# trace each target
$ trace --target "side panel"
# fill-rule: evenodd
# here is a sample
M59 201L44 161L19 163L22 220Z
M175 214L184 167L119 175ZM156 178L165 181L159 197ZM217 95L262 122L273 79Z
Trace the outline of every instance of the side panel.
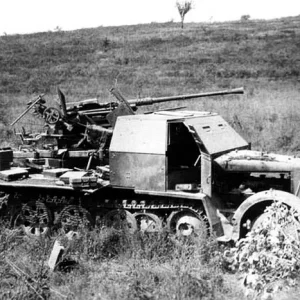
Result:
M219 115L210 116L199 118L193 118L185 120L185 123L194 127L208 153L212 155L236 149L243 148L248 148L249 146L247 142Z
M165 155L154 154L132 153L114 152L110 152L110 167L111 171L110 176L110 182L112 186L131 188L142 190L166 191L166 180L165 176L166 172L166 159Z
M135 116L118 117L114 130L110 146L110 152L138 153L159 154L165 154L166 150L167 138L167 129L166 120L154 119L149 119L143 118L143 115L133 115Z
M224 208L224 205L221 198L217 194L212 191L212 161L211 156L202 152L201 155L201 184L202 192L208 196L204 199L203 203L210 223L213 231L218 237L224 234L219 216L218 215L217 210L220 210Z
M292 178L291 193L295 194L295 196L299 197L300 195L300 170L296 169L292 171Z
M211 157L208 155L202 152L201 155L201 184L202 192L211 198L212 194L212 166Z

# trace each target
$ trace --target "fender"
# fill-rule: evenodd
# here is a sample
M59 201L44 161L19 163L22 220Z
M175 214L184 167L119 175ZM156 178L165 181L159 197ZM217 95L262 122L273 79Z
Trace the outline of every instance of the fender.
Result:
M290 193L278 190L270 190L261 192L255 194L246 199L238 208L234 214L232 221L233 227L232 240L237 241L241 236L242 221L246 215L251 221L252 221L259 215L257 214L250 215L250 210L255 209L255 207L260 208L265 208L270 205L270 202L275 201L280 201L288 206L293 208L300 212L300 198ZM247 216L248 212L249 216Z

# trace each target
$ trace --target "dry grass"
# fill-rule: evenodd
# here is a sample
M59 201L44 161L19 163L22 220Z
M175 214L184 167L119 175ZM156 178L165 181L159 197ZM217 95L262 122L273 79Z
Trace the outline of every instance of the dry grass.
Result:
M96 230L82 235L71 248L65 259L74 259L79 263L68 272L61 269L51 273L45 263L49 255L55 237L44 240L31 241L17 233L6 230L2 227L0 232L1 244L0 258L1 272L1 299L25 299L146 299L224 299L225 295L239 294L235 289L224 281L219 247L214 241L200 236L196 239L177 240L165 233L146 235L128 235L128 233L111 230Z

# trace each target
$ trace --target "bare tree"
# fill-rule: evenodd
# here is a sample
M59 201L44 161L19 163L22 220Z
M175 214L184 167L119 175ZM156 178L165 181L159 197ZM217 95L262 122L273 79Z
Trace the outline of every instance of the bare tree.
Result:
M240 21L245 22L249 21L250 19L250 15L248 14L246 15L242 15Z
M186 14L193 8L192 5L193 4L191 0L186 0L182 1L177 1L176 4L177 8L181 18L181 27L183 30L184 24L184 19Z

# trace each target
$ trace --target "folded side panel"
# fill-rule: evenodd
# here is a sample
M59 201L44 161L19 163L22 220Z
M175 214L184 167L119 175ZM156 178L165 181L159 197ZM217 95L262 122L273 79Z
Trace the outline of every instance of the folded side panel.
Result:
M200 118L196 118L186 119L185 122L188 125L192 125L196 131L206 150L208 154L213 155L220 153L227 152L231 150L237 149L248 148L248 144L220 115L214 115Z

